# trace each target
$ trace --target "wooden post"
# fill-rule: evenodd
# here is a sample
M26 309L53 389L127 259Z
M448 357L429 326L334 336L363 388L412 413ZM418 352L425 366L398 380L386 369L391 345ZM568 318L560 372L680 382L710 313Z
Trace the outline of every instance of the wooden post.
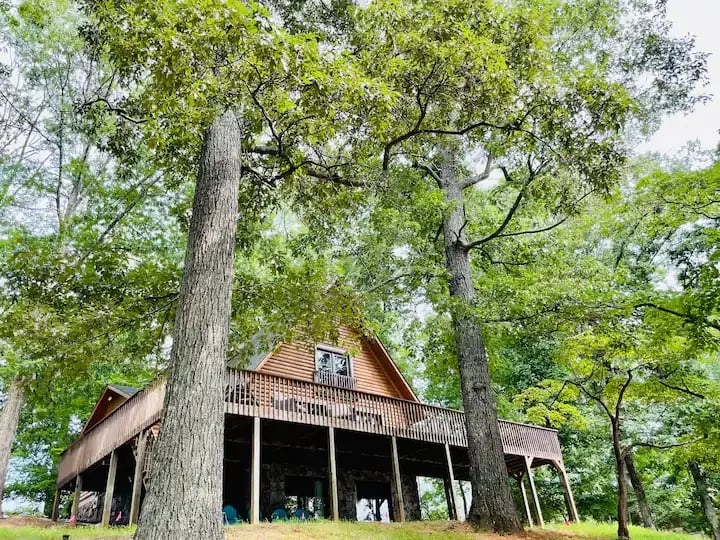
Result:
M394 481L398 508L397 509L396 517L399 522L405 522L406 519L403 492L400 471L399 459L396 436L391 436L391 449Z
M580 522L571 487L564 467L562 463L558 461L553 461L554 465L560 474L561 481L565 490L567 496L566 501L568 508L568 512L571 520L577 523Z
M101 522L101 527L108 527L110 522L115 481L117 470L118 456L116 450L113 450L110 455L110 459L108 475L105 493L104 497L103 510Z
M59 488L54 491L53 505L51 513L51 519L52 521L56 521L58 520L59 500L60 494L60 490Z
M527 457L526 455L525 459L526 471L529 481L531 490L533 497L537 515L538 521L540 527L544 527L544 522L538 496L536 489L532 472L531 467L533 459L532 457Z
M524 483L524 478L525 474L521 472L521 474L518 478L518 482L519 488L521 493L528 522L529 526L532 527L534 526L530 509L526 491Z
M75 483L75 487L71 509L71 516L77 517L78 510L79 506L80 495L82 490L82 476L78 473Z
M135 457L135 466L133 480L131 502L131 506L129 518L129 525L137 524L140 510L140 506L143 483L143 474L147 437L147 433L144 431L139 434Z
M252 454L251 463L251 497L250 524L257 524L260 520L260 488L261 450L261 428L260 417L256 416L253 419Z
M334 522L339 520L339 512L337 466L336 457L335 438L334 427L328 427L328 454L329 488L331 508L331 518Z
M449 519L458 520L456 497L454 486L455 480L453 466L449 444L445 443L445 449L447 472L447 485L446 489L449 513Z

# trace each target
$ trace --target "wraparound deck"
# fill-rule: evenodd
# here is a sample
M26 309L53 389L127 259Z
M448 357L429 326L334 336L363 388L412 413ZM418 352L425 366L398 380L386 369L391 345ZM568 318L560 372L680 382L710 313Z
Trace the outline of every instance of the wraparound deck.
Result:
M357 458L367 461L365 470L373 461L376 473L383 470L383 459L392 462L393 507L397 519L405 520L405 506L402 495L405 480L432 473L445 479L449 515L458 516L453 485L456 479L470 479L465 421L463 412L321 383L271 375L262 372L227 369L224 387L226 422L226 455L235 446L235 455L251 454L238 462L251 465L237 474L250 474L251 521L257 521L260 515L261 453L267 451L270 456L282 456L282 447L294 449L295 454L313 448L307 460L316 460L318 450L329 459L326 471L332 504L331 518L339 519L338 504L337 456L346 460L340 465L349 472ZM77 513L84 477L96 486L98 470L108 467L102 523L107 524L110 518L119 454L127 457L132 449L134 467L130 521L136 523L143 487L151 476L154 435L151 427L161 422L165 390L165 381L158 379L133 396L82 435L62 453L58 469L57 490L73 485L75 492L73 513ZM517 481L529 524L533 522L523 480L528 477L538 523L544 523L531 469L549 463L558 470L567 495L568 516L578 519L563 463L556 430L501 420L499 426L508 473ZM295 427L312 426L296 437L298 441L308 434L322 438L323 429L327 437L327 445L318 440L303 445L287 438L288 421ZM261 420L265 422L269 435L263 442ZM345 446L339 449L335 445L336 430ZM388 444L391 452L383 458L383 446ZM355 443L346 444L353 436Z
M274 376L252 371L228 369L225 386L225 411L230 414L313 425L463 447L467 446L464 414L459 411L315 383ZM161 419L165 388L164 380L157 380L138 393L68 447L60 458L57 486L63 486L92 465L118 448ZM499 424L504 451L507 456L530 457L540 462L563 462L556 430L501 420Z

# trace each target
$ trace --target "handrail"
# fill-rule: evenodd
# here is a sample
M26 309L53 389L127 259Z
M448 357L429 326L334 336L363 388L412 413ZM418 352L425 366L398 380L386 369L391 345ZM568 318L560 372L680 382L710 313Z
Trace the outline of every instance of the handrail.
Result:
M467 440L464 413L456 410L331 385L251 371L227 368L224 399L226 413L336 428L458 446L467 446ZM165 393L165 381L156 379L79 437L62 453L58 467L58 487L63 485L156 422L160 421ZM562 457L556 429L500 420L499 425L504 452L508 454L561 461Z
M161 379L156 379L143 389L134 395L97 424L90 430L79 437L61 454L58 466L58 476L57 483L58 487L67 483L75 476L130 440L142 431L160 420L165 394L165 381Z
M259 372L229 369L226 378L226 413L303 423L337 428L461 446L467 446L464 412L421 403L287 377L280 377ZM505 454L525 455L543 459L563 460L556 429L500 420L500 433Z

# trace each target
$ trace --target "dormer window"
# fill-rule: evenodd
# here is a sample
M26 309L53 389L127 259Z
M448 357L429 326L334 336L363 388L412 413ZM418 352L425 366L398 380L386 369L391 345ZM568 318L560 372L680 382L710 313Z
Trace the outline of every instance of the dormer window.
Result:
M316 351L316 369L320 372L330 373L343 376L351 376L350 360L348 354L342 350L323 346L317 346Z

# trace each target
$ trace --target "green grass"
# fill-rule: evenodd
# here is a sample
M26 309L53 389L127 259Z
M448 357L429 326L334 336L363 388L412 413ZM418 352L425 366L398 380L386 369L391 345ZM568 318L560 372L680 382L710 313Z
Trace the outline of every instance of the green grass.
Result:
M563 524L548 524L547 528L559 531L570 532L579 537L583 537L593 539L610 539L615 540L617 537L617 523L602 523L590 521L578 523L567 526ZM631 540L699 540L707 538L701 535L694 535L663 531L658 531L636 526L630 526L630 536Z
M435 540L521 540L518 536L506 537L474 533L467 525L454 522L416 522L401 524L393 524L342 522L302 523L292 522L252 526L243 524L226 528L226 540L247 540L257 538L265 540L417 540L431 537ZM133 530L125 528L102 529L95 527L80 527L76 528L54 527L45 529L32 527L10 528L0 527L0 540L61 540L63 534L70 534L70 540L92 539L97 540L131 540ZM522 540L550 540L559 538L564 540L583 539L616 539L616 526L611 523L584 522L577 525L549 524L546 529L534 529ZM640 527L631 527L631 540L700 540L701 536L648 530Z
M100 529L95 527L79 527L75 528L59 527L44 528L28 527L15 528L5 527L0 527L0 540L61 540L64 534L69 534L71 540L80 539L91 539L95 540L106 539L129 539L132 535L132 530L128 528Z

